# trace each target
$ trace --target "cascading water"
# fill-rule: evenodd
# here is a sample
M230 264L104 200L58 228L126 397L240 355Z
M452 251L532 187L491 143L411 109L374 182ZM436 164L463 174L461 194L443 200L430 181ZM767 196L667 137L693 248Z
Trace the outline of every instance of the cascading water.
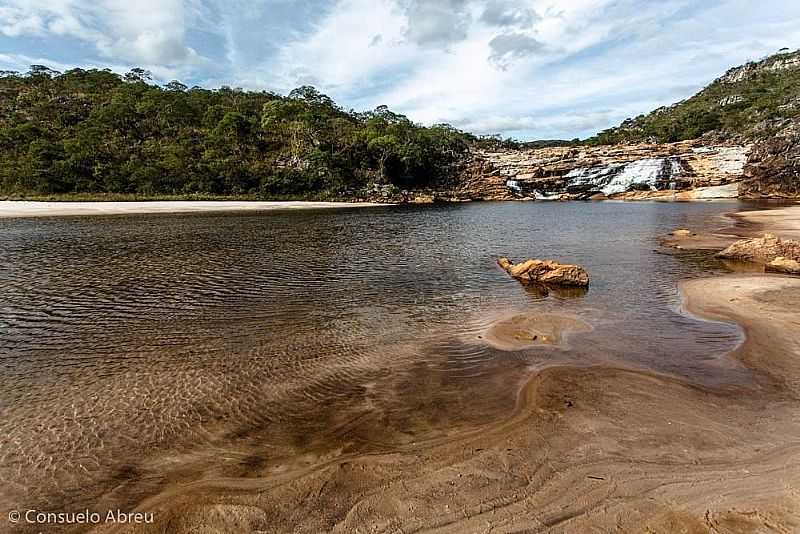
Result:
M601 192L607 195L633 190L651 190L674 189L677 182L684 173L682 164L676 156L665 158L650 158L637 160L627 163L574 169L565 175L566 184L565 191L570 192Z

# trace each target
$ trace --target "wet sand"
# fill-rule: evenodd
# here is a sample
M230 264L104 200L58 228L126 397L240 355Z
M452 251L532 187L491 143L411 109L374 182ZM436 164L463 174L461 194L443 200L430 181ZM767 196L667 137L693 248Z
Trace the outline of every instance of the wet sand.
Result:
M514 351L539 346L564 347L569 334L575 332L583 332L591 330L591 326L575 318L543 313L520 313L496 322L488 329L483 337L487 343L501 350Z
M310 209L364 207L378 206L386 204L362 202L324 202L302 201L141 201L119 202L76 202L0 201L0 218L55 216L138 214L151 213L186 213L232 211L260 211L290 209Z
M771 233L778 235L780 237L790 239L800 239L800 206L790 206L771 210L748 211L730 215L735 219L740 220L750 224L765 228Z
M738 240L755 237L759 237L768 232L785 239L800 239L800 205L767 210L747 211L725 214L727 224L716 232L702 231L698 232L691 229L677 229L662 238L660 242L664 246L680 250L722 250Z
M670 376L640 370L602 366L583 368L559 366L542 369L517 390L514 410L488 425L458 428L403 443L380 443L382 428L375 423L375 442L354 447L322 447L279 469L255 464L242 477L212 474L191 483L173 485L140 503L139 509L156 512L154 526L121 528L128 532L477 532L610 532L685 533L800 532L800 336L800 278L764 275L731 275L682 282L683 309L697 318L738 323L746 335L743 344L722 359L741 362L753 372L750 383L710 388ZM349 427L345 424L332 431L332 442L346 441ZM787 220L769 216L772 221L789 227Z

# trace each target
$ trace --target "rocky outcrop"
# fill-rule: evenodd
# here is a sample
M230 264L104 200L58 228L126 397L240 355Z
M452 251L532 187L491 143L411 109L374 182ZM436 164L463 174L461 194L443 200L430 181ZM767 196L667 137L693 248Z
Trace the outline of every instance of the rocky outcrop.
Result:
M474 200L513 200L517 198L516 191L507 184L507 177L499 173L494 172L494 168L491 161L485 158L478 152L472 155L470 162L464 168L454 192L458 197Z
M589 283L588 273L580 266L568 264L561 264L555 261L530 259L516 265L507 258L499 258L497 264L513 277L523 282L581 287L587 287Z
M482 150L474 152L472 163L461 180L463 191L473 191L476 197L495 200L515 198L562 199L582 199L612 197L639 192L636 198L647 197L649 192L664 192L668 194L702 187L707 188L736 183L741 177L750 147L746 145L730 145L708 146L699 141L687 141L679 143L562 147L514 150L510 149ZM726 197L734 195L732 188L723 189L710 189L704 193L706 198L721 194Z
M744 178L739 187L739 196L746 198L800 198L800 119L796 119L785 126L779 133L756 144L753 148L744 171Z
M729 69L723 76L717 80L721 83L726 84L739 83L759 73L764 72L777 71L800 67L800 51L792 51L786 50L757 62L751 62L741 66Z
M800 261L800 241L790 240L784 240L772 234L766 234L761 238L748 239L737 241L718 253L718 257L722 258L767 264L771 264L779 258L783 260ZM785 262L781 261L775 264L776 269Z

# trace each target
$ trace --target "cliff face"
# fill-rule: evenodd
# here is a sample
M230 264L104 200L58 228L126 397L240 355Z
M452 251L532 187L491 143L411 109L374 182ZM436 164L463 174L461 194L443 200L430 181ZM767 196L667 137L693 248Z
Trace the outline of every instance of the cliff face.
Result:
M774 136L758 143L754 147L744 171L744 178L739 187L740 196L746 198L800 198L800 119L796 119Z
M511 198L571 198L576 199L631 196L639 198L684 190L722 186L738 182L742 177L750 145L705 145L698 141L687 141L678 143L617 145L590 147L561 147L521 150L476 151L462 178L460 188L462 194L476 199L503 200ZM735 188L720 188L721 196L735 195Z

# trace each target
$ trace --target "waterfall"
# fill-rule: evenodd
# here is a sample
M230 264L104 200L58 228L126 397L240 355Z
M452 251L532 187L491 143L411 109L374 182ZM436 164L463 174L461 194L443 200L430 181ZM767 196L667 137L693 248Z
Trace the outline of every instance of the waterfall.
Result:
M671 189L683 172L683 167L679 159L675 157L665 158L647 158L621 164L614 164L603 166L573 169L564 177L567 181L567 190L601 192L608 195L639 189L652 190Z

